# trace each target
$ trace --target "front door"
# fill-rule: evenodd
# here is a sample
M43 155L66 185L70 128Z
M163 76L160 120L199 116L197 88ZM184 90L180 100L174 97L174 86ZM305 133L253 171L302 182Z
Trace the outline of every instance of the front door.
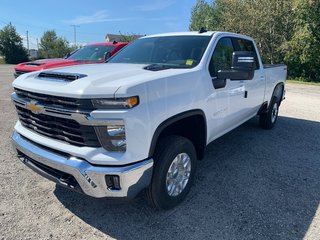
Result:
M213 52L210 62L208 70L212 81L213 87L213 93L211 98L208 103L212 111L210 117L211 123L208 123L212 126L209 138L210 141L222 135L234 126L237 115L242 106L245 92L244 84L243 81L230 81L230 79L218 79L217 74L219 70L226 70L231 68L232 59L232 55L234 51L233 43L230 37L224 37L219 39Z

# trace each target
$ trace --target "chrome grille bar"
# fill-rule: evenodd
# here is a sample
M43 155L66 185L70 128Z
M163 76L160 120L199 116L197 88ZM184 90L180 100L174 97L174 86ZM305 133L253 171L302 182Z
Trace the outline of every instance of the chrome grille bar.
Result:
M16 106L20 122L25 127L33 131L51 138L63 141L73 145L80 146L99 147L101 146L95 132L94 128L90 126L82 126L75 121L71 120L67 120L42 114L34 114L29 110Z

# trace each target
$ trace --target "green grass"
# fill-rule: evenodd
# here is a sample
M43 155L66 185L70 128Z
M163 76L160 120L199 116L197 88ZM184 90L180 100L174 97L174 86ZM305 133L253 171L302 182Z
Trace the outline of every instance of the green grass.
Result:
M5 64L4 59L0 58L0 64Z
M313 85L320 86L320 82L311 82L296 80L294 80L290 79L286 81L289 83L302 84L309 85Z

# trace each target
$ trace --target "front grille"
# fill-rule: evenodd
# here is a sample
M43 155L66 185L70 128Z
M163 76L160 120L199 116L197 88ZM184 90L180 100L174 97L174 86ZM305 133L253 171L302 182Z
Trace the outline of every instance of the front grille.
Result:
M19 97L24 99L27 101L31 101L33 100L42 105L47 106L65 108L72 110L76 110L80 109L83 111L89 111L94 109L92 103L90 99L80 99L64 97L54 96L44 94L36 93L31 92L15 88L15 91L18 96Z
M34 114L29 110L22 107L15 105L18 113L19 119L22 125L27 128L42 135L71 144L76 146L80 146L99 147L101 146L95 132L94 127L90 126L85 126L81 125L77 122L71 119L60 118L43 114Z

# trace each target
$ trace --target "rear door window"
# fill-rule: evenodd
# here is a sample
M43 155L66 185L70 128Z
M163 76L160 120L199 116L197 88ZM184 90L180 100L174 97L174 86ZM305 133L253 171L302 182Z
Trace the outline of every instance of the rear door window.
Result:
M234 38L232 39L235 47L236 52L237 51L247 51L254 52L255 60L255 69L259 69L259 63L256 50L252 41L245 39L238 38Z

